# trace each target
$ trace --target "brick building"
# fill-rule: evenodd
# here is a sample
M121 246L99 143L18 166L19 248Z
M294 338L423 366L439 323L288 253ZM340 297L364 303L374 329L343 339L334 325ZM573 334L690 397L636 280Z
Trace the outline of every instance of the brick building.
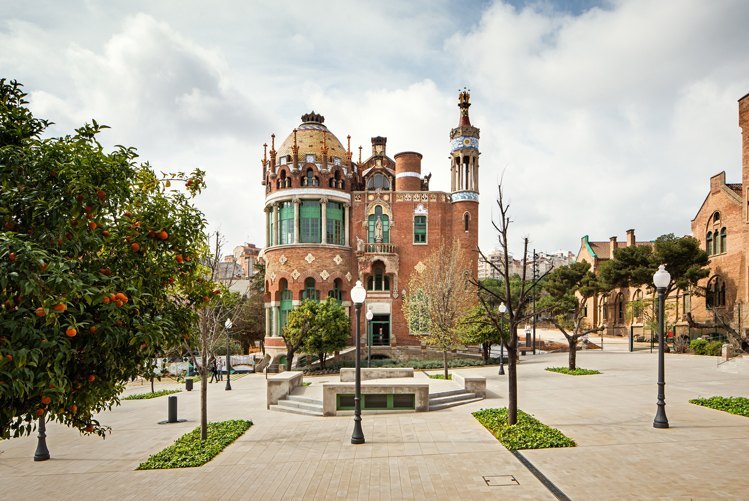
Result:
M348 135L346 148L324 124L324 117L313 112L302 116L302 122L276 149L275 135L271 136L270 151L265 144L262 183L265 187L266 246L262 254L266 265L266 350L279 354L286 351L280 335L291 310L305 299L336 298L351 311L350 291L359 279L368 291L364 309L371 309L374 317L371 323L373 344L388 347L420 344L420 340L409 333L401 308L410 276L423 270L425 258L442 243L456 242L473 257L478 241L479 129L471 125L469 117L470 94L465 90L459 94L459 123L450 133L450 159L451 191L429 191L430 175L422 175L421 153L403 152L388 156L386 137L373 137L371 156L363 160L360 146L358 162L353 160ZM477 277L477 263L474 258L471 273ZM367 328L362 314L362 332Z
M742 131L742 177L740 183L727 183L725 170L711 177L709 193L691 223L692 234L703 244L710 258L710 276L700 284L705 288L705 297L693 300L692 313L697 322L712 323L717 315L737 329L746 329L747 320L746 309L749 298L749 283L747 279L749 272L748 250L749 246L749 93L739 100L739 125Z

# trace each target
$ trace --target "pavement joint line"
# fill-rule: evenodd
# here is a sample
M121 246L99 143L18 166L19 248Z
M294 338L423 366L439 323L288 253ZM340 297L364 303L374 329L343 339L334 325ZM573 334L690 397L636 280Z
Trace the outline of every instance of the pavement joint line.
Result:
M528 470L531 473L560 501L571 501L571 499L564 494L560 489L539 470L524 456L518 450L510 451Z

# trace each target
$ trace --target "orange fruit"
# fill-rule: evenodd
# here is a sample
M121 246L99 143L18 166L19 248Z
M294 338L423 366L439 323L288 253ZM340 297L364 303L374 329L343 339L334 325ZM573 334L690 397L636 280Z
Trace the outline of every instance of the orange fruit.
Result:
M95 334L97 331L97 327L94 325L89 327L89 331L91 334Z
M103 303L105 304L109 304L111 300L110 299L108 296L105 296L102 300Z
M96 378L97 377L93 374L88 376L88 381L90 382L94 382Z
M115 298L120 300L123 301L126 299L127 299L127 297L124 293L120 292L119 292L115 294Z
M118 298L115 302L115 304L118 308L121 307L122 307L123 303L124 302L119 299Z
M94 426L90 424L85 427L85 432L90 433L92 433L94 429L93 427Z
M67 306L63 303L59 303L61 304L53 305L51 309L58 312L62 312L66 311Z
M41 400L42 404L47 405L49 405L51 402L51 398L48 396L43 396Z
M14 252L10 252L8 257L10 261L11 262L15 262L16 258L16 253Z
M71 408L69 408L72 413L75 413L77 410L77 406L74 404L69 407Z
M42 408L38 408L36 411L37 416L42 416L44 414L45 410Z
M87 214L91 212L92 211L92 207L90 205L86 205L88 206L84 207L84 212Z
M161 230L158 235L161 240L167 240L169 236L167 232L165 230Z
M46 313L43 307L38 307L35 311L36 316L41 317L45 316L46 314Z
M140 249L140 245L136 242L135 242L131 244L131 248L134 252L138 252Z
M90 221L88 224L89 229L94 230L96 229L97 225L98 224L93 221Z
M103 201L106 197L106 192L105 192L102 190L98 190L97 193L97 197L101 200Z
M74 337L77 335L77 331L75 328L71 327L68 327L65 332L68 337Z
M181 264L184 260L183 256L180 254L179 253L176 257L176 261Z

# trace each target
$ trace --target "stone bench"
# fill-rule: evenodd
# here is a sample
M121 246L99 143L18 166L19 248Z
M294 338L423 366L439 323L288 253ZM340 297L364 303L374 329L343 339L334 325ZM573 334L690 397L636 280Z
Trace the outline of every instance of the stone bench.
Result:
M429 410L429 383L398 383L376 382L368 382L361 385L361 391L362 395L368 395L373 394L384 395L413 394L415 406L411 412L425 412ZM338 394L344 394L354 395L355 391L355 383L351 382L342 382L340 383L325 383L322 385L323 389L323 412L324 416L333 416L338 414L337 406Z
M483 376L466 375L452 371L452 381L465 389L466 392L473 393L480 397L485 398L486 396L486 378Z
M399 378L414 378L414 368L360 368L362 381L376 379ZM351 382L355 381L355 368L340 368L340 382Z
M271 405L277 404L279 400L283 400L290 394L293 389L302 385L303 381L303 371L286 371L267 377L267 408Z

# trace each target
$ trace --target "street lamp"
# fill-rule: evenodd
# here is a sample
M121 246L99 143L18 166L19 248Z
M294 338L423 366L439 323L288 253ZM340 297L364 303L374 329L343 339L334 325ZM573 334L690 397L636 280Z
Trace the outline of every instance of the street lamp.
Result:
M670 282L671 278L670 274L666 271L664 265L660 265L658 270L653 277L653 282L658 292L658 326L659 332L658 355L658 383L657 412L653 424L654 428L669 428L669 424L665 411L664 343L664 325L665 291Z
M225 391L232 390L230 379L230 373L231 369L230 360L230 342L229 331L233 325L231 319L227 318L225 325L227 340L226 362L227 378L226 382Z
M361 408L360 404L361 396L361 382L360 359L360 315L361 307L366 298L366 291L362 285L361 281L357 280L355 287L351 290L351 298L354 303L356 314L355 344L356 348L355 371L355 393L354 428L351 439L351 444L361 444L366 443L361 425Z
M367 328L367 333L368 355L367 353L368 359L368 368L371 367L371 354L372 340L371 323L370 323L373 318L373 313L371 309L368 309L366 315L366 319L368 323Z
M504 357L504 348L503 325L503 321L504 315L507 311L507 308L504 302L499 305L498 310L500 314L500 365L498 375L503 375L505 374L503 361Z

